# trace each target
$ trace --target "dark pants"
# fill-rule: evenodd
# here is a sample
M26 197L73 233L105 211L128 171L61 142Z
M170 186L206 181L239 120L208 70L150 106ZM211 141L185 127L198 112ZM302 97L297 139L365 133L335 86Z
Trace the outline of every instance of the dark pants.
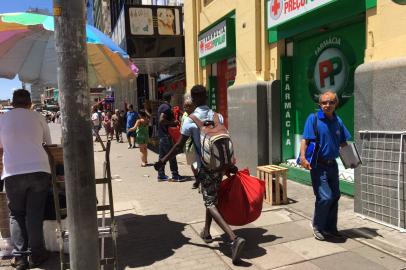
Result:
M45 251L45 247L43 233L43 226L44 208L50 184L50 174L42 172L35 172L26 174L16 175L5 178L5 188L8 200L8 205L10 212L10 223L11 237L14 247L13 254L16 256L27 256L31 251L31 254L39 254Z
M311 170L312 187L316 197L313 224L314 227L321 231L337 231L338 202L340 197L338 167L336 163L331 166L327 166L319 163L316 167Z
M159 141L159 159L162 159L169 152L173 145L173 144L170 137L161 137ZM178 175L178 169L176 157L175 157L170 160L169 160L171 172L172 172L172 176ZM163 167L158 171L158 177L162 177L165 176L165 166L161 166Z

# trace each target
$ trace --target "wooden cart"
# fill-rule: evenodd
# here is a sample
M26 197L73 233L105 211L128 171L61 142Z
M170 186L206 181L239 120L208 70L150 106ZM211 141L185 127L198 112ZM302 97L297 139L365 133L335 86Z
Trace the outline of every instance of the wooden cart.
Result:
M115 220L114 211L110 164L109 154L110 154L111 141L108 141L106 147L103 176L104 178L96 179L94 183L103 185L102 201L101 205L97 205L97 210L102 215L98 229L98 233L100 240L100 253L101 259L100 263L103 269L105 264L113 264L114 269L118 270L117 259L117 225ZM59 199L59 194L65 190L65 183L63 179L57 175L57 165L64 165L63 154L63 148L57 145L45 146L45 148L48 154L51 167L52 182L56 216L57 226L56 232L59 246L60 256L60 262L61 270L69 269L69 264L66 257L64 247L64 242L68 241L69 237L69 231L62 228L61 217L67 215L67 208L62 208ZM109 257L105 257L105 238L112 238L113 254ZM109 212L110 221L107 225L106 212ZM106 203L106 198L108 195L108 203Z

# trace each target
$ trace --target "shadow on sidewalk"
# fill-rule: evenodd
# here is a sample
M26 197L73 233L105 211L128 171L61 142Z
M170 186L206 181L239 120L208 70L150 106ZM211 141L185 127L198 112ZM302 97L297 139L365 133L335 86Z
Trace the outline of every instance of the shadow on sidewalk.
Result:
M119 229L118 244L118 256L119 270L123 270L127 267L131 268L149 266L155 262L163 260L173 255L175 250L181 248L184 244L189 244L190 238L185 237L182 232L188 224L176 222L169 220L166 214L141 216L139 215L128 214L117 217Z
M383 237L377 231L377 229L370 228L366 227L358 227L360 228L355 228L343 230L341 232L345 235L350 238L357 238L372 239L378 237Z
M238 266L247 267L251 266L251 264L243 260L245 259L251 259L259 257L266 255L266 249L260 246L260 244L269 243L277 239L282 237L267 234L268 230L261 228L243 228L234 230L235 234L246 239L246 243L241 257L242 259ZM219 245L219 249L225 256L231 257L231 251L227 236L224 233L221 237L224 242Z

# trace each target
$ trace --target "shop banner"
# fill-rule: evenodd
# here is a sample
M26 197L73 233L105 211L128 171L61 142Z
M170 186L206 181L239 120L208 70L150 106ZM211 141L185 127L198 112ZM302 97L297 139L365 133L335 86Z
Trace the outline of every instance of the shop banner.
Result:
M293 95L294 89L292 88L293 84L292 57L282 57L281 60L281 127L282 135L281 133L282 143L282 161L294 158L294 110L293 106L294 102Z
M267 29L272 28L283 23L321 7L327 4L337 1L338 0L268 0L267 5Z
M215 76L210 76L208 79L208 91L209 101L208 99L209 106L212 110L217 111L217 89L216 91L217 83L217 77Z
M215 52L227 47L227 33L226 20L223 21L204 33L199 36L199 58L202 58Z

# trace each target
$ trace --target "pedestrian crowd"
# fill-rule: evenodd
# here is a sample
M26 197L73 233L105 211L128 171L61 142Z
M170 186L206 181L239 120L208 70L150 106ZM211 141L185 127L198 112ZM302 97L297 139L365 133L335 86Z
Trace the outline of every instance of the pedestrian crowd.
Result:
M213 241L210 230L213 219L228 237L231 243L231 258L234 265L239 262L246 240L235 234L218 209L219 189L224 176L235 175L238 171L230 136L224 125L224 117L209 108L207 88L196 84L184 98L184 113L175 115L171 103L171 93L163 93L163 102L157 110L159 147L159 159L153 165L157 173L157 181L184 181L185 177L179 174L176 155L185 152L187 162L195 179L192 188L198 188L202 195L205 208L205 224L200 236L204 242L209 243ZM42 226L46 198L50 187L50 165L43 144L51 144L50 132L45 118L35 111L30 110L31 105L30 92L20 89L13 92L13 103L14 109L0 116L0 146L3 150L3 169L1 177L7 194L10 217L11 239L13 246L14 268L22 270L38 266L48 258L48 253L45 248ZM306 122L298 161L302 167L310 171L315 198L315 206L313 222L313 234L316 239L322 241L332 237L342 238L337 226L338 203L340 196L337 159L340 147L344 147L351 138L342 120L336 115L335 110L339 102L336 94L330 90L320 94L318 112L309 115ZM91 117L95 142L101 141L99 132L103 126L107 139L123 143L123 132L126 135L129 149L139 147L141 159L140 166L144 167L149 166L148 157L149 125L151 121L151 114L144 110L135 111L133 105L129 105L127 112L116 109L114 113L97 106L93 106ZM165 165L169 162L171 177L165 173ZM316 144L313 150L317 155L308 155L312 144Z

